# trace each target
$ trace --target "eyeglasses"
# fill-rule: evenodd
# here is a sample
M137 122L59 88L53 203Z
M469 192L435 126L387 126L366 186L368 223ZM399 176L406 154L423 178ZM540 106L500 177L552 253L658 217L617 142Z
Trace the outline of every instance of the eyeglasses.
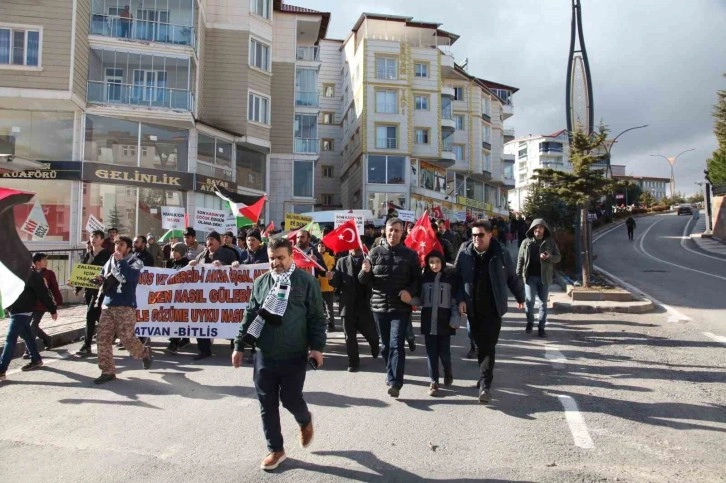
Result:
M486 233L473 233L472 236L478 238L482 238L486 236Z

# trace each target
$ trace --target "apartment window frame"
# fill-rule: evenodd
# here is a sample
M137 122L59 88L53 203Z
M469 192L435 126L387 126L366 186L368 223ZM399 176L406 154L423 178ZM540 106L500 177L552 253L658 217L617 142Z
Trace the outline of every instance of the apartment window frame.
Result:
M452 145L452 152L454 153L456 161L465 161L466 159L466 148L464 144L456 144L456 143Z
M430 95L426 94L414 94L414 106L415 110L420 111L430 111Z
M414 63L414 78L429 78L430 66L429 62L420 61Z
M293 160L292 167L292 181L293 179L292 188L292 194L293 198L304 198L308 199L314 197L315 189L315 177L314 172L315 166L315 161L309 160ZM296 193L297 186L296 173L297 169L295 168L303 164L309 165L310 177L309 183L310 183L309 191L310 195L304 194L300 194ZM305 190L306 194L309 190Z
M397 150L399 145L398 140L400 132L400 125L396 123L375 123L375 148L385 150ZM379 138L379 130L384 128L386 129L386 138ZM388 137L389 131L387 130L392 128L395 129L395 137L393 138ZM381 147L379 141L385 140L385 146ZM395 140L392 147L390 141Z
M394 55L376 55L375 59L376 75L376 79L385 80L398 80L398 73L399 57ZM379 64L382 61L384 63L383 70Z
M0 22L0 31L7 31L8 39L8 44L7 59L0 59L0 69L42 69L43 27L36 25L16 24L4 23ZM28 64L29 44L29 40L30 34L37 34L37 51L35 64ZM15 45L16 41L16 36L22 33L22 63L15 61L17 45Z
M330 125L334 124L334 117L335 113L330 111L325 111L321 112L321 119L320 124L326 125ZM328 116L327 118L325 117ZM328 122L325 121L327 120Z
M267 20L271 20L272 10L272 0L250 0L250 12L255 15Z
M382 114L399 114L399 100L398 91L394 89L376 89L375 94L375 112ZM382 103L383 109L379 111L379 94L386 96ZM393 96L392 102L388 97L391 93Z
M329 179L334 178L334 172L335 170L334 165L321 165L321 177L323 178L327 178Z
M422 145L429 145L431 140L431 129L427 127L416 127L414 135L414 143Z
M321 204L324 206L333 206L334 204L334 194L330 193L321 193Z
M455 86L453 87L454 91L454 101L463 101L464 99L465 92L464 91L464 87L462 86Z
M321 145L320 150L329 152L334 151L334 139L330 138L321 138Z
M462 131L466 130L466 127L465 116L461 114L456 114L453 116L456 124L456 130L460 130Z
M249 56L248 63L251 68L262 70L267 73L271 73L271 45L251 35L249 45ZM262 57L258 59L258 54L262 54ZM261 63L265 65L257 65Z
M270 97L255 91L248 90L248 104L247 108L248 112L248 121L266 126L270 126L271 106L271 99ZM262 105L263 107L263 101L265 105L264 116L262 116L263 112ZM255 106L255 100L259 101L257 106Z
M333 83L324 83L322 88L323 92L323 97L330 98L336 97L335 96L335 84Z

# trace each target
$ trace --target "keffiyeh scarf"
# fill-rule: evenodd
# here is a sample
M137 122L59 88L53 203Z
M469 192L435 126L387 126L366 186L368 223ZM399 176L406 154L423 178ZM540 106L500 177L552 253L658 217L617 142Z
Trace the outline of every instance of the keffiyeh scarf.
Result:
M286 310L291 289L291 283L290 278L296 267L294 261L291 266L286 272L280 273L273 270L270 273L273 279L274 283L266 297L257 315L249 327L243 339L246 342L251 344L259 338L262 330L267 322L274 326L280 325L282 317Z

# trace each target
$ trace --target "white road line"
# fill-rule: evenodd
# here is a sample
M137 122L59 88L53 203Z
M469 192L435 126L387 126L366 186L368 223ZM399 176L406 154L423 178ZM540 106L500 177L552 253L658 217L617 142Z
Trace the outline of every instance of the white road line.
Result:
M64 356L49 358L43 358L43 367L56 363L60 361L65 360L71 357L70 353ZM7 371L7 375L11 375L16 374L22 372L20 368L15 369ZM43 370L41 369L35 369L38 370Z
M576 402L572 397L565 395L557 395L558 398L564 409L567 422L574 440L575 446L586 449L590 449L594 448L594 444L590 436L584 419L580 412Z
M621 223L616 226L614 226L611 228L601 233L598 233L595 238L592 239L593 243L597 241L601 238L615 230L621 228L626 223Z
M692 321L692 319L678 311L672 307L664 303L652 296L646 293L640 289L630 284L610 273L596 265L593 267L631 292L638 293L660 306L668 313L668 322L681 322Z
M691 238L686 235L689 226L693 218L691 218L686 224L684 228L683 235L681 241L681 247L686 250L697 255L717 260L722 262L726 262L726 258L714 256L702 253L698 251L692 249L686 246L686 241Z
M722 336L716 335L710 332L704 332L703 334L708 337L714 340L723 344L726 344L726 337Z
M726 277L721 276L702 271L687 267L663 260L650 254L644 247L643 243L646 236L651 229L663 219L660 219L649 226L646 230L642 235L639 241L639 247L643 254L659 262L689 271L695 272L704 275L726 281Z
M555 369L562 369L567 361L565 357L557 346L546 346L545 358L550 361Z

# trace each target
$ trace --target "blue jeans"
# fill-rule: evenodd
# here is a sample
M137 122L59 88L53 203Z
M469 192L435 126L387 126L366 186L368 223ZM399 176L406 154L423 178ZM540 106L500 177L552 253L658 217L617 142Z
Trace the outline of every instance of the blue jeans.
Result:
M373 313L374 317L381 341L381 354L386 364L387 376L387 384L394 387L401 388L403 384L403 380L405 365L405 353L404 346L406 339L405 337L407 329L410 324L411 312L393 312L391 313Z
M545 329L547 313L548 285L544 284L540 276L527 276L525 287L526 310L527 326L530 327L534 325L534 314L535 296L540 302L540 306L538 316L538 329Z
M452 367L450 345L451 336L447 335L425 335L425 340L428 363L429 374L431 382L439 384L439 359L441 360L444 370L445 377L452 377Z
M29 353L31 357L31 362L41 361L41 357L36 347L35 339L31 332L30 323L32 318L32 314L12 314L8 328L5 345L0 360L0 372L6 372L7 369L14 354L18 336L24 340Z

